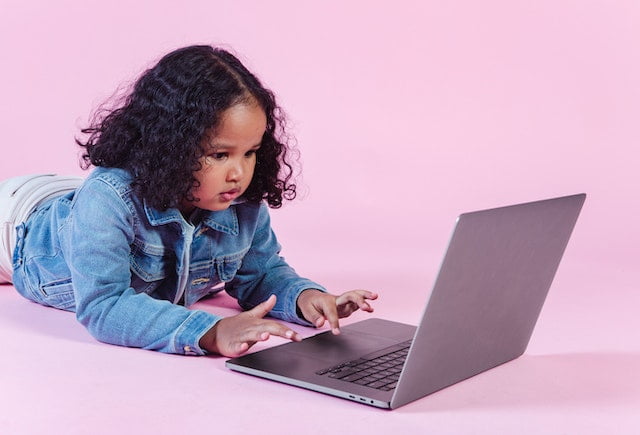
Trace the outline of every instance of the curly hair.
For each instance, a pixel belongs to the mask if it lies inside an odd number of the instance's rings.
[[[132,174],[134,190],[151,206],[160,210],[179,206],[184,201],[197,201],[192,192],[200,185],[193,174],[202,168],[200,160],[204,153],[200,143],[217,126],[224,111],[237,104],[256,101],[265,113],[267,120],[266,129],[259,149],[253,178],[243,197],[249,201],[258,202],[265,200],[271,208],[281,207],[283,199],[292,200],[296,195],[296,185],[292,182],[293,167],[289,160],[291,149],[285,127],[286,120],[283,112],[276,103],[274,95],[232,54],[222,49],[204,45],[196,45],[178,49],[166,55],[154,66],[144,72],[134,85],[132,90],[116,109],[103,109],[96,112],[90,126],[81,130],[88,138],[84,142],[76,138],[77,144],[84,148],[81,164],[85,170],[92,165],[123,168]]]

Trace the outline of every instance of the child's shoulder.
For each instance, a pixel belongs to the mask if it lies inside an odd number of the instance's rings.
[[[96,167],[85,180],[85,185],[92,185],[105,184],[111,187],[121,194],[125,194],[131,191],[133,178],[127,170],[119,168],[103,167]]]
[[[95,167],[92,171],[86,180],[95,179],[99,179],[107,182],[118,183],[122,183],[131,184],[133,178],[130,173],[126,170],[121,168],[109,167]]]
[[[132,183],[133,179],[129,172],[123,169],[118,168],[96,167],[88,176],[77,190],[74,198],[74,202],[86,202],[93,203],[107,200],[111,203],[115,201],[129,204],[135,201],[132,197],[134,197]]]

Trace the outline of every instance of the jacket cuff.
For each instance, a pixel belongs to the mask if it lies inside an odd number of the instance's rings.
[[[175,337],[174,348],[174,353],[195,356],[201,356],[209,353],[200,347],[199,342],[203,335],[223,318],[201,310],[193,310],[192,314],[183,323],[177,332]]]

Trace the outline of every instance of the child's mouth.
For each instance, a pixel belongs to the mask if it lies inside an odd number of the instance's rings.
[[[231,201],[236,198],[239,194],[241,189],[237,188],[226,192],[222,192],[220,195],[221,199],[226,202]]]

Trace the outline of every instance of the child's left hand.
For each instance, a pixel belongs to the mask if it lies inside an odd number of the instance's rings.
[[[306,320],[312,323],[317,327],[322,327],[327,320],[332,330],[333,334],[339,334],[340,332],[338,319],[347,317],[359,309],[369,312],[374,312],[367,300],[377,300],[378,294],[363,290],[355,290],[349,291],[337,296],[319,291],[315,289],[307,289],[300,294],[297,301],[297,305],[301,313]]]

